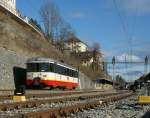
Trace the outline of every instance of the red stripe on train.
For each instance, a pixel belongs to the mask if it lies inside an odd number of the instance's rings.
[[[67,82],[52,80],[40,80],[40,82],[39,80],[40,84],[47,86],[51,86],[56,87],[60,86],[61,87],[65,87],[69,89],[75,88],[78,87],[79,84],[77,83]],[[28,80],[26,81],[28,86],[32,86],[33,82],[33,80]]]

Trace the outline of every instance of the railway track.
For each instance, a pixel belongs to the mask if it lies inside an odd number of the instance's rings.
[[[123,99],[132,95],[134,94],[132,93],[126,93],[128,94],[121,95],[117,95],[109,97],[104,99],[92,101],[87,103],[78,103],[72,106],[70,106],[54,109],[50,109],[46,111],[38,112],[34,112],[26,114],[23,114],[21,117],[26,118],[44,118],[55,117],[53,118],[62,117],[67,117],[69,114],[74,113],[81,111],[90,109],[94,109],[94,108],[99,106],[100,105],[106,105],[110,103],[108,102],[111,102]],[[21,116],[17,116],[17,118],[21,118],[19,117]]]
[[[44,98],[45,97],[39,98],[35,97],[34,99],[29,99],[28,101],[24,102],[19,102],[5,103],[1,103],[0,106],[0,110],[5,111],[12,109],[19,108],[27,108],[39,106],[39,105],[49,103],[58,103],[62,102],[60,103],[67,101],[72,101],[79,100],[90,99],[100,97],[105,97],[119,94],[121,93],[100,93],[94,94],[96,93],[92,94],[86,93],[87,94],[83,93],[85,94],[81,93],[83,94],[78,94],[64,95],[63,97],[61,93],[61,96],[57,97],[59,96],[54,96],[51,98],[52,97]]]
[[[109,94],[101,95],[103,94],[95,95],[83,95],[71,97],[49,99],[47,100],[37,100],[24,102],[18,103],[4,104],[0,105],[0,110],[5,112],[6,111],[12,110],[17,109],[15,110],[22,109],[27,109],[33,108],[35,109],[42,105],[48,104],[52,105],[50,108],[48,108],[41,112],[41,110],[34,110],[35,112],[28,112],[24,114],[25,113],[18,114],[14,117],[17,118],[47,118],[51,117],[64,116],[68,114],[69,113],[73,113],[84,109],[93,108],[97,106],[102,104],[103,105],[109,103],[110,101],[114,101],[125,98],[126,97],[130,96],[134,93],[128,92],[130,93],[124,92],[122,93]],[[52,104],[54,104],[57,106],[59,106],[60,104],[63,106],[59,107],[54,107]],[[68,104],[68,102],[72,102],[72,104],[71,105],[66,105],[66,103]],[[32,111],[34,109],[30,110]],[[61,104],[65,104],[63,105]],[[44,106],[43,108],[45,108]]]
[[[31,93],[31,91],[27,94],[25,94],[25,95],[27,99],[32,98],[36,98],[51,97],[61,96],[64,95],[62,96],[66,95],[64,96],[75,94],[73,95],[78,94],[92,93],[105,92],[103,91],[76,91],[70,92],[72,91],[66,92],[55,92],[47,93],[43,93],[43,91],[41,91],[37,94],[38,91],[37,90],[35,94],[33,90]],[[1,95],[0,98],[0,100],[11,100],[13,97],[13,95]]]

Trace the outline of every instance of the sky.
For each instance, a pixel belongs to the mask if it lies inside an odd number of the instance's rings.
[[[105,60],[110,61],[114,55],[118,61],[124,61],[125,56],[127,59],[127,61],[131,61],[131,56],[133,61],[143,61],[146,55],[150,58],[150,54],[149,52],[150,48],[149,43],[150,45],[150,22],[149,24],[150,18],[150,0],[50,0],[57,5],[63,18],[68,22],[69,22],[75,31],[77,36],[86,43],[91,46],[94,42],[98,42],[104,55]],[[43,4],[45,0],[17,0],[17,7],[25,17],[26,16],[36,19],[41,24],[41,20],[39,14],[39,10],[41,5]],[[115,71],[122,75],[128,79],[132,78],[136,78],[144,73],[143,69],[145,64],[133,64],[131,65],[116,65]],[[110,75],[112,71],[110,66]]]

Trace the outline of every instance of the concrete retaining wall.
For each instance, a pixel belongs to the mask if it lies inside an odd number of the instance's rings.
[[[80,72],[79,75],[79,89],[94,89],[95,85],[94,85],[93,81],[84,74]]]

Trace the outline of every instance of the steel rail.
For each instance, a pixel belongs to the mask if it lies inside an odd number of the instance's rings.
[[[117,101],[123,99],[124,99],[130,96],[134,95],[135,94],[131,92],[129,93],[124,93],[126,94],[112,96],[108,98],[102,100],[102,103],[100,100],[96,100],[91,102],[85,103],[78,103],[72,106],[63,107],[59,108],[55,108],[49,109],[45,111],[41,111],[28,113],[15,116],[17,118],[55,118],[60,117],[67,116],[72,113],[76,113],[80,111],[91,109],[95,109],[93,108],[97,107],[101,105],[107,105],[111,102]]]
[[[41,94],[43,93],[39,94],[27,94],[25,95],[27,99],[28,98],[33,98],[38,97],[39,98],[46,97],[50,97],[63,96],[61,95],[65,96],[69,95],[82,94],[90,93],[94,93],[103,92],[101,91],[84,91],[80,92],[82,91],[79,91],[75,92],[68,92],[64,93],[66,92],[60,93],[62,92],[56,93],[47,93]],[[13,95],[2,95],[1,97],[0,95],[0,100],[7,100],[5,99],[9,100],[13,98]]]
[[[103,93],[102,95],[102,93],[95,95],[86,95],[72,96],[74,97],[69,96],[60,98],[54,98],[48,99],[42,100],[44,99],[40,100],[30,100],[25,102],[21,102],[7,103],[0,104],[0,110],[3,111],[11,110],[16,109],[25,108],[29,108],[36,107],[42,104],[51,103],[62,103],[68,101],[82,100],[86,99],[90,99],[100,97],[105,97],[115,95],[124,94],[122,93],[118,92],[120,93]],[[124,93],[126,93],[125,91]]]

